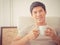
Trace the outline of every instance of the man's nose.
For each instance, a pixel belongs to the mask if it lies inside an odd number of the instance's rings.
[[[38,11],[37,16],[41,16],[41,15]]]

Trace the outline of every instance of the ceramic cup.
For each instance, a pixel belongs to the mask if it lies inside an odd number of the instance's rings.
[[[45,31],[47,30],[47,26],[39,26],[40,34],[41,35],[45,35]]]

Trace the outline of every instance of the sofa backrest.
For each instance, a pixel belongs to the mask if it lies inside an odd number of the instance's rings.
[[[20,18],[19,16],[18,28],[21,29],[22,27],[26,27],[32,24],[34,24],[34,20],[30,17],[25,17],[21,16]],[[59,28],[60,28],[60,17],[46,17],[47,24],[56,29]]]

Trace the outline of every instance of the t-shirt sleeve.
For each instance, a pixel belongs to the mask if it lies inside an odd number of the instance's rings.
[[[32,29],[32,26],[26,26],[24,27],[19,30],[18,31],[18,36],[23,37],[29,33]]]
[[[27,30],[25,26],[24,28],[20,29],[18,29],[18,36],[23,37],[27,34]]]

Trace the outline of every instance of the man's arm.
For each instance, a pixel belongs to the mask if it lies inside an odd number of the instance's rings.
[[[46,30],[46,35],[52,38],[52,39],[56,44],[60,45],[60,37],[57,36],[53,30],[54,29],[48,28],[47,32]]]
[[[13,40],[11,45],[27,45],[25,44],[29,41],[37,38],[39,34],[39,31],[35,30],[33,31],[32,31],[22,38],[21,38],[18,36]]]
[[[29,41],[28,36],[26,36],[22,38],[19,37],[21,36],[17,36],[12,42],[11,45],[24,45]]]

